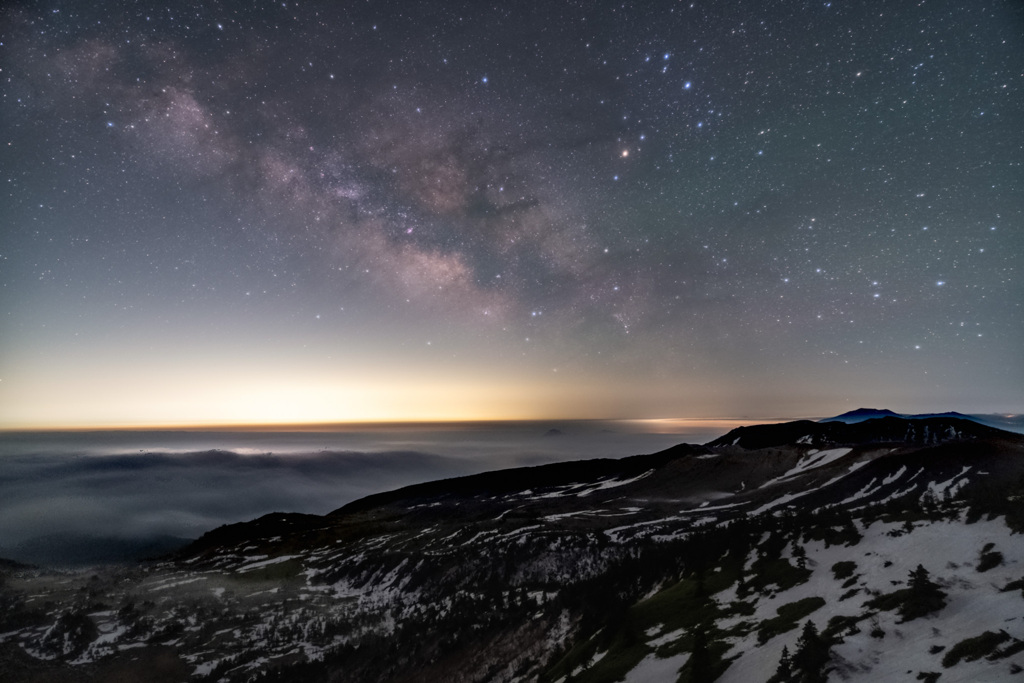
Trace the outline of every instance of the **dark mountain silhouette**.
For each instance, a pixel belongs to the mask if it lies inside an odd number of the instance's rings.
[[[850,424],[863,421],[885,417],[895,417],[911,420],[937,418],[944,418],[965,419],[996,428],[1020,433],[1024,432],[1024,416],[1018,415],[976,414],[964,414],[954,411],[939,413],[913,414],[899,414],[887,409],[860,408],[834,417],[824,418],[819,422],[844,422]]]
[[[838,416],[821,420],[821,422],[830,422],[834,421],[849,422],[853,422],[884,417],[905,417],[887,409],[859,408],[852,411],[849,411]]]

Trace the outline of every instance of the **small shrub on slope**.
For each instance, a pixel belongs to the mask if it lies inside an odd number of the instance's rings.
[[[833,575],[836,580],[843,580],[852,577],[857,567],[856,563],[852,561],[841,561],[834,564],[831,568]]]
[[[902,622],[910,621],[941,610],[946,604],[946,593],[933,581],[925,568],[919,564],[917,568],[910,572],[908,588],[881,595],[868,602],[867,606],[874,609],[885,610],[897,610]]]
[[[1009,592],[1017,590],[1021,590],[1021,596],[1024,597],[1024,578],[1020,579],[1009,582],[1006,586],[1001,589],[1000,588],[1001,592]]]
[[[1005,631],[994,632],[986,631],[981,635],[958,642],[945,655],[942,660],[942,665],[947,668],[954,666],[962,660],[968,661],[974,661],[994,652],[1000,644],[1011,638]]]
[[[780,606],[777,610],[778,616],[774,618],[763,621],[758,629],[758,643],[763,644],[775,636],[796,628],[800,619],[807,616],[826,604],[825,599],[817,596],[813,596]]]
[[[976,568],[977,572],[985,572],[1003,564],[1004,557],[1002,553],[991,549],[992,544],[988,544],[979,555],[979,561]]]

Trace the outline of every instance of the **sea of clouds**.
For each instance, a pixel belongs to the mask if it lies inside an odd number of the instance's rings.
[[[12,433],[0,435],[0,557],[45,563],[58,561],[64,546],[90,544],[95,552],[86,554],[90,558],[102,556],[97,538],[126,540],[141,544],[158,537],[190,539],[223,524],[249,520],[274,511],[324,514],[364,496],[421,482],[504,468],[600,457],[616,457],[655,452],[684,441],[703,443],[725,432],[730,425],[664,425],[649,423],[591,421],[575,423],[523,423],[482,426],[384,428],[338,432],[102,432]]]

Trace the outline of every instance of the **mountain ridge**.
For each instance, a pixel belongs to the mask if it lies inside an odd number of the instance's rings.
[[[739,428],[704,445],[682,445],[654,454],[506,470],[420,484],[362,499],[321,516],[278,513],[212,530],[177,554],[136,568],[55,580],[36,570],[1,568],[0,671],[6,658],[31,671],[33,660],[72,683],[113,667],[170,656],[193,681],[398,681],[402,680],[611,683],[616,680],[766,682],[787,651],[802,654],[817,637],[820,671],[855,681],[906,680],[908,669],[927,681],[948,670],[958,680],[1008,680],[1024,667],[1024,567],[1024,509],[1024,436],[956,417],[910,419],[888,416],[854,423],[801,421]],[[917,618],[908,582],[917,565],[944,596]],[[977,658],[946,656],[991,641]]]
[[[183,556],[228,540],[237,544],[244,539],[257,540],[292,532],[316,533],[349,523],[346,518],[370,514],[407,514],[409,508],[419,506],[418,516],[426,518],[440,513],[422,509],[426,506],[448,510],[444,503],[457,500],[457,515],[469,520],[497,513],[494,501],[524,491],[538,494],[520,502],[538,515],[563,513],[565,489],[580,488],[571,495],[585,494],[600,502],[607,497],[601,493],[614,488],[613,499],[627,492],[647,502],[656,517],[684,500],[688,480],[701,480],[703,489],[712,479],[718,484],[713,495],[695,493],[691,511],[713,498],[727,495],[748,501],[763,498],[754,491],[744,491],[746,479],[760,477],[759,487],[792,468],[807,450],[849,448],[845,461],[863,458],[864,471],[850,473],[846,486],[864,487],[875,471],[887,465],[872,465],[888,444],[900,444],[900,457],[906,457],[916,449],[939,446],[946,443],[990,439],[1024,443],[1024,437],[961,418],[906,418],[884,417],[854,423],[799,421],[736,428],[705,445],[681,444],[656,453],[613,459],[584,460],[508,469],[422,483],[364,497],[321,516],[292,513],[272,513],[251,522],[236,523],[210,531],[177,553]],[[841,461],[800,472],[800,478],[774,484],[788,489],[827,481]],[[646,473],[658,475],[645,482],[608,485]],[[665,488],[673,491],[666,501],[658,502]],[[879,499],[886,489],[878,489],[872,496]],[[587,479],[593,480],[591,493],[587,493]],[[940,464],[935,460],[927,464],[936,469]],[[750,452],[757,452],[756,460],[750,460]]]
[[[950,411],[938,413],[906,414],[897,413],[888,409],[859,408],[839,415],[818,420],[820,422],[841,422],[852,423],[884,417],[893,417],[910,420],[937,418],[953,418],[970,420],[988,426],[1004,430],[1014,431],[1019,433],[1024,432],[1024,415],[972,414],[965,414],[954,411]]]

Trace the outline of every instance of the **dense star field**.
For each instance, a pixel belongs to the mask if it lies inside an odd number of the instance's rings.
[[[1016,411],[1024,404],[1024,236],[1024,8],[1014,1],[909,3],[482,3],[434,2],[11,3],[3,11],[0,51],[3,200],[0,204],[0,420],[5,427],[224,422],[714,415],[822,415],[870,404],[905,410]]]

